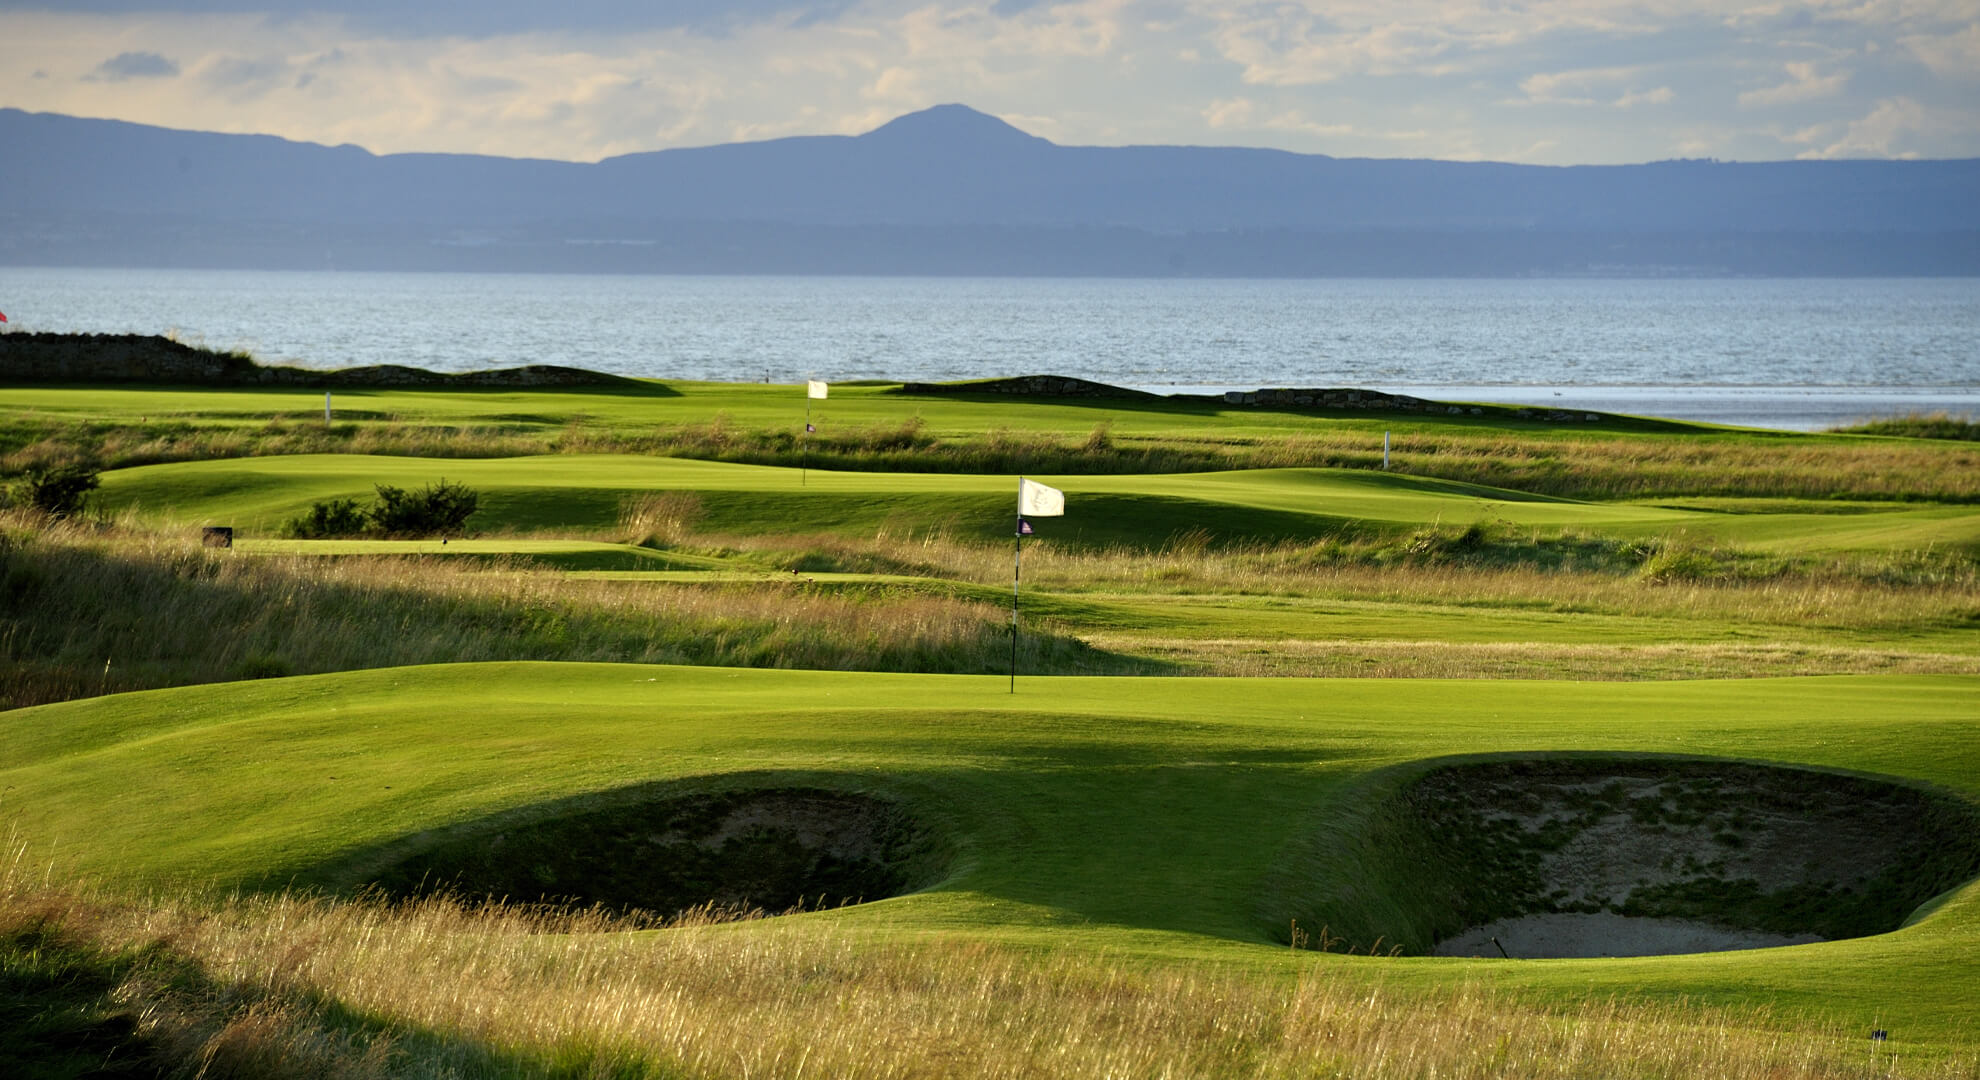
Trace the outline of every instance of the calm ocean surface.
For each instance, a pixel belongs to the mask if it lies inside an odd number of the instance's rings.
[[[0,307],[16,330],[166,333],[214,346],[247,348],[264,361],[326,368],[397,362],[446,372],[544,362],[644,377],[791,382],[802,378],[940,380],[1033,373],[1062,374],[1161,391],[1290,386],[1351,386],[1454,399],[1554,404],[1778,427],[1813,428],[1874,414],[1939,410],[1980,415],[1980,279],[1762,280],[1168,280],[726,277],[107,270],[0,268]]]

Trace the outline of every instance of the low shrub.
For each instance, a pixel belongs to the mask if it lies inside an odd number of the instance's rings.
[[[478,511],[478,493],[462,484],[451,484],[443,479],[414,493],[387,485],[376,485],[377,500],[369,507],[363,507],[352,497],[314,502],[308,511],[285,523],[283,533],[290,538],[313,539],[370,535],[397,538],[464,534],[468,518]]]
[[[89,493],[100,485],[99,471],[94,465],[72,464],[27,470],[15,486],[12,496],[13,501],[55,517],[73,517],[82,514]]]
[[[360,535],[366,530],[368,523],[366,510],[359,505],[356,499],[344,498],[315,502],[308,511],[286,523],[284,533],[291,538],[316,539]]]
[[[392,537],[459,534],[464,531],[466,521],[477,511],[478,493],[460,484],[450,484],[443,479],[414,493],[386,485],[376,485],[378,500],[369,513],[372,530],[381,535]]]

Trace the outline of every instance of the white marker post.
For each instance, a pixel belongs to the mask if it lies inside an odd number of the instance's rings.
[[[1388,471],[1390,467],[1390,432],[1385,431],[1384,436],[1383,463],[1383,470]]]
[[[1014,579],[1011,629],[1010,693],[1014,694],[1019,626],[1019,595],[1021,576],[1021,548],[1023,536],[1033,532],[1028,517],[1064,515],[1064,496],[1063,491],[1019,477],[1019,509],[1016,526],[1014,557]]]
[[[332,393],[326,390],[324,406],[324,421],[327,427],[332,423]]]
[[[811,400],[816,399],[826,399],[828,395],[828,386],[826,382],[818,380],[808,380],[806,390],[806,407],[805,428],[802,446],[801,461],[801,486],[808,485],[808,444],[809,436],[814,430],[811,420]]]

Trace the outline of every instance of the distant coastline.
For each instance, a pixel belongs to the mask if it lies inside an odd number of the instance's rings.
[[[591,163],[454,155],[384,154],[255,136],[191,131],[0,108],[0,205],[8,215],[0,265],[509,272],[1113,277],[1132,278],[1941,276],[1980,274],[1980,159],[1731,162],[1672,160],[1625,165],[1562,167],[1432,160],[1340,158],[1223,146],[1061,146],[962,105],[943,105],[899,117],[863,135],[802,137],[632,154]]]
[[[39,269],[0,268],[0,304],[11,332],[174,334],[181,342],[250,354],[268,366],[315,370],[401,366],[445,374],[546,365],[641,379],[795,383],[806,378],[935,383],[1045,372],[1159,394],[1348,387],[1441,401],[1486,402],[1807,430],[1907,412],[1980,413],[1980,279],[1659,281],[1523,280],[1150,281],[1110,279],[871,278]]]

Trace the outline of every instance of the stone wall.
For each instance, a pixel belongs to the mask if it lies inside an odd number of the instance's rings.
[[[538,365],[448,375],[394,364],[329,371],[263,366],[244,353],[220,352],[153,335],[72,334],[12,332],[0,334],[0,383],[138,383],[177,385],[284,386],[319,388],[360,387],[548,387],[606,385],[627,382],[619,377],[560,366]]]

